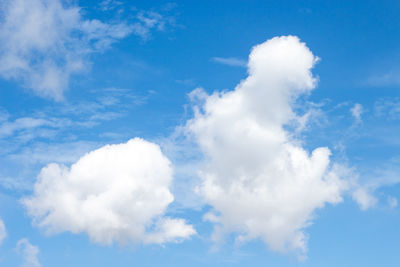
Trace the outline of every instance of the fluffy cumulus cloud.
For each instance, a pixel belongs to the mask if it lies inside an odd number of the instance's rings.
[[[239,83],[233,91],[218,92],[208,95],[200,88],[191,93],[191,97],[194,102],[194,117],[186,125],[187,134],[195,140],[205,157],[204,165],[200,172],[202,182],[198,189],[204,200],[214,209],[204,217],[215,223],[214,240],[221,240],[226,233],[237,232],[236,241],[240,243],[253,239],[262,239],[272,250],[284,252],[292,250],[297,251],[302,255],[307,250],[307,235],[303,230],[312,223],[313,215],[316,209],[342,201],[341,193],[347,187],[340,174],[341,168],[330,162],[331,151],[325,147],[319,147],[310,152],[303,148],[300,142],[284,127],[301,119],[292,109],[292,105],[299,95],[309,93],[316,85],[316,78],[312,75],[311,70],[318,59],[296,36],[275,37],[253,48],[249,57],[248,68],[248,77]]]
[[[16,248],[19,253],[22,254],[23,258],[23,264],[20,266],[27,267],[40,267],[42,266],[39,261],[38,259],[39,249],[38,247],[31,244],[28,239],[24,238],[25,239],[22,239],[17,242],[17,246]]]
[[[127,23],[123,22],[113,23],[108,23],[93,19],[84,19],[78,6],[71,5],[61,0],[2,0],[0,4],[0,77],[21,81],[23,86],[32,89],[39,95],[59,100],[63,99],[63,93],[68,87],[70,76],[87,71],[89,66],[88,55],[97,51],[102,51],[107,48],[114,42],[131,34],[137,35],[144,39],[148,38],[151,29],[159,30],[164,27],[165,23],[162,16],[157,13],[149,13],[143,12],[138,15],[135,22]]]
[[[92,241],[102,244],[109,244],[116,242],[123,244],[135,243],[158,244],[181,241],[196,233],[194,228],[182,219],[167,217],[165,213],[168,206],[174,198],[169,189],[172,181],[173,172],[170,161],[164,156],[158,145],[136,138],[122,144],[104,146],[85,155],[69,168],[58,164],[50,164],[43,168],[35,185],[33,195],[22,200],[30,215],[34,217],[35,224],[45,228],[51,233],[66,231],[74,233],[86,232]]]

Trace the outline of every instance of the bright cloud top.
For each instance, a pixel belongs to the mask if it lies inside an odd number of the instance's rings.
[[[312,53],[296,36],[274,38],[253,48],[249,58],[248,68],[249,76],[232,91],[215,93],[208,95],[200,88],[191,93],[192,100],[196,102],[194,118],[187,123],[188,134],[192,136],[204,153],[206,161],[200,172],[202,183],[198,190],[213,210],[204,217],[216,224],[213,238],[217,241],[230,232],[238,233],[237,242],[260,238],[273,250],[278,251],[296,250],[302,253],[306,251],[307,236],[303,230],[311,224],[314,211],[328,203],[334,204],[342,201],[341,192],[346,186],[330,163],[330,150],[324,146],[308,153],[284,127],[299,118],[292,109],[291,105],[299,95],[310,92],[316,86],[316,80],[310,71],[318,59]]]
[[[114,42],[131,34],[137,35],[144,39],[148,38],[151,29],[162,30],[165,24],[162,16],[157,13],[149,13],[141,12],[134,23],[129,24],[121,22],[109,24],[95,19],[87,21],[83,18],[79,7],[65,4],[60,0],[15,0],[11,1],[1,1],[0,14],[2,18],[0,22],[0,76],[6,79],[13,79],[22,82],[23,86],[34,90],[38,95],[59,100],[63,99],[63,92],[68,88],[70,75],[85,72],[89,67],[88,55],[97,51],[102,51],[107,48]]]
[[[158,145],[136,138],[122,144],[104,146],[85,155],[69,168],[63,165],[51,164],[42,169],[34,188],[34,195],[22,201],[39,226],[46,228],[50,232],[56,232],[69,231],[73,233],[86,232],[92,241],[103,244],[109,244],[116,242],[123,244],[133,243],[158,244],[183,240],[194,234],[195,230],[182,219],[169,218],[164,216],[167,208],[174,198],[169,189],[172,179],[173,172],[170,161],[164,156]]]

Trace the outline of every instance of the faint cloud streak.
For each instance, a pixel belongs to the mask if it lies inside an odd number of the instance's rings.
[[[211,60],[214,62],[219,63],[225,65],[237,67],[246,67],[247,65],[247,61],[233,57],[224,58],[222,57],[213,57]]]

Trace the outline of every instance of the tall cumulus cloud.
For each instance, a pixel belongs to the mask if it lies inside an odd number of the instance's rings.
[[[300,142],[284,127],[300,119],[291,106],[300,95],[309,93],[315,88],[317,81],[311,71],[318,59],[296,36],[285,36],[271,39],[252,48],[248,63],[248,77],[239,83],[233,91],[215,92],[210,95],[198,88],[190,94],[194,105],[195,116],[186,125],[186,134],[193,138],[204,155],[205,161],[199,172],[202,181],[198,191],[208,205],[212,206],[212,211],[205,215],[205,219],[215,223],[213,239],[219,242],[227,233],[236,233],[236,242],[241,243],[253,239],[261,239],[273,250],[282,252],[297,251],[302,255],[307,251],[307,238],[305,230],[311,223],[316,210],[328,204],[335,204],[342,201],[341,194],[346,187],[346,182],[340,177],[340,168],[330,162],[331,151],[325,147],[319,147],[310,152],[303,148]]]

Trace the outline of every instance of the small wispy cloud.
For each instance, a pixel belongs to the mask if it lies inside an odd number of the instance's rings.
[[[359,187],[358,189],[354,191],[352,195],[353,199],[357,202],[360,207],[360,209],[364,211],[375,206],[378,202],[378,199],[373,195],[374,189],[374,188],[363,187]]]
[[[363,110],[363,106],[361,104],[357,103],[350,109],[350,111],[353,117],[357,123],[361,123],[362,121],[361,114],[362,116]]]
[[[150,93],[145,95],[135,95],[129,89],[113,88],[107,88],[93,93],[94,99],[90,101],[68,102],[64,102],[59,105],[42,108],[38,111],[34,111],[28,116],[10,116],[7,111],[0,111],[0,142],[7,142],[12,143],[14,148],[27,142],[38,138],[47,139],[51,139],[60,134],[65,134],[66,129],[79,129],[92,128],[106,121],[114,120],[125,116],[130,109],[136,106],[145,104],[150,96]]]
[[[196,83],[194,79],[178,79],[174,81],[176,82],[176,83],[188,86],[194,86]]]
[[[52,161],[57,163],[68,164],[77,160],[81,156],[92,149],[97,148],[100,144],[99,142],[83,141],[75,141],[71,142],[61,143],[52,144],[40,142],[34,144],[30,146],[25,147],[16,153],[8,155],[8,159],[15,161],[20,161],[27,165],[31,164],[32,165],[38,164],[41,165],[46,164]],[[4,182],[7,183],[7,179],[3,179]]]
[[[17,246],[16,248],[19,254],[20,253],[23,257],[23,262],[22,266],[25,267],[40,267],[42,266],[39,261],[38,259],[39,249],[38,247],[31,244],[28,239],[24,238],[17,242]]]
[[[377,87],[396,86],[400,86],[400,70],[396,69],[392,69],[392,70],[379,74],[371,75],[368,79],[367,77],[366,84],[369,86]]]
[[[393,209],[397,207],[398,205],[398,201],[396,197],[388,196],[387,200],[389,207]]]
[[[52,126],[53,124],[52,122],[44,119],[38,118],[27,117],[23,117],[17,119],[13,121],[7,121],[1,124],[0,125],[0,138],[5,137],[12,135],[17,131],[33,129],[45,126]]]
[[[115,0],[104,0],[99,3],[99,8],[103,11],[108,11],[115,10],[117,8],[121,7],[123,4],[123,2]]]
[[[230,66],[241,67],[246,67],[247,65],[247,61],[233,57],[226,57],[228,58],[220,57],[214,57],[210,59],[213,60],[211,61],[218,63]]]
[[[400,98],[382,98],[377,100],[374,104],[374,112],[375,116],[380,117],[384,117],[391,120],[396,120],[400,119]]]
[[[395,157],[390,159],[376,167],[372,166],[367,169],[366,168],[362,174],[363,179],[362,183],[358,185],[357,190],[354,191],[352,195],[353,199],[357,202],[362,210],[366,210],[372,208],[380,203],[382,204],[386,202],[390,208],[396,208],[398,204],[397,198],[390,195],[386,195],[382,189],[389,186],[398,185],[400,182],[400,167],[399,169],[400,158]],[[382,196],[385,196],[386,200],[387,201],[383,201]]]
[[[6,228],[3,221],[0,218],[0,246],[5,238],[6,238],[7,234]]]

